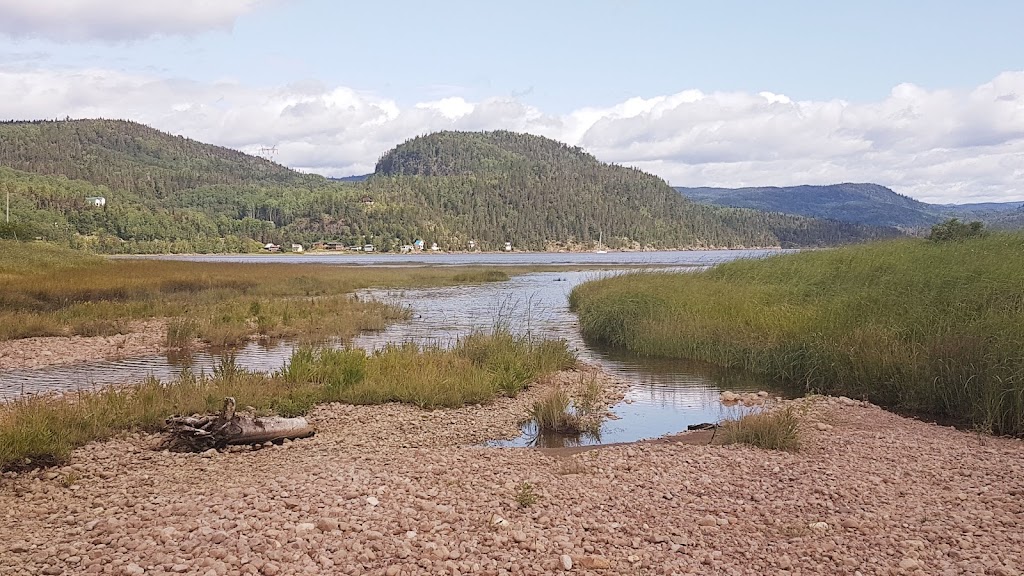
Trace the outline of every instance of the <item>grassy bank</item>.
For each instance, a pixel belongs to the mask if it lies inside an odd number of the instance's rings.
[[[1024,435],[1024,234],[1014,233],[948,243],[904,240],[729,263],[700,273],[662,274],[632,274],[592,282],[576,288],[569,298],[588,339],[626,348],[639,355],[691,358],[749,370],[817,392],[865,398],[887,407],[950,417],[995,434]]]
[[[235,397],[239,407],[251,406],[261,412],[292,416],[304,414],[316,404],[331,402],[365,404],[404,402],[426,408],[451,407],[489,402],[500,396],[514,396],[542,376],[574,366],[576,360],[563,341],[533,341],[504,333],[470,336],[451,349],[421,348],[411,345],[390,347],[369,356],[360,350],[340,350],[300,348],[278,374],[251,373],[238,368],[229,361],[221,364],[212,375],[185,374],[175,381],[166,383],[152,379],[134,387],[59,397],[29,397],[0,406],[0,470],[64,462],[74,448],[128,430],[160,431],[168,415],[217,412],[225,395]]]
[[[0,341],[34,336],[109,335],[125,331],[130,321],[152,318],[183,318],[189,321],[170,325],[169,344],[180,344],[196,337],[214,345],[231,345],[257,334],[270,337],[302,337],[313,341],[331,337],[348,337],[366,329],[379,329],[406,312],[374,302],[359,302],[350,296],[354,290],[373,286],[412,287],[484,282],[508,279],[505,272],[485,269],[449,268],[388,269],[296,264],[244,264],[139,260],[108,260],[45,244],[0,241]]]

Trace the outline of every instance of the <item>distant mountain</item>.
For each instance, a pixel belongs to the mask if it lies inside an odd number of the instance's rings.
[[[699,204],[688,201],[657,177],[637,170],[604,164],[582,150],[546,138],[509,132],[443,132],[412,139],[383,154],[371,176],[335,180],[300,173],[258,157],[172,135],[128,121],[71,120],[0,123],[0,192],[10,192],[12,224],[0,224],[0,237],[39,237],[106,252],[195,252],[252,250],[267,242],[282,244],[328,241],[351,245],[373,244],[381,251],[392,251],[420,239],[447,249],[463,249],[473,240],[481,249],[497,249],[510,241],[517,249],[590,248],[599,238],[611,249],[780,246],[820,246],[892,236],[894,229]]]
[[[368,179],[373,174],[365,174],[361,175],[354,175],[343,177],[332,177],[327,179],[332,181],[345,182],[362,182]]]
[[[932,205],[939,208],[957,212],[979,212],[983,213],[996,212],[1012,212],[1024,207],[1024,202],[1016,201],[1018,202],[996,202],[978,203],[956,204],[946,204]]]
[[[875,184],[844,183],[824,186],[761,187],[733,189],[719,188],[695,188],[675,187],[677,191],[696,202],[831,219],[847,222],[880,226],[911,227],[929,226],[943,220],[934,207],[897,193],[888,188]]]
[[[928,227],[951,217],[966,219],[978,219],[994,225],[998,222],[1010,222],[1013,218],[1006,218],[1024,206],[1024,202],[990,203],[955,205],[951,204],[941,205],[921,202],[895,192],[884,186],[868,183],[845,183],[823,186],[759,187],[729,189],[725,188],[702,188],[674,187],[677,191],[692,200],[703,203],[814,217],[875,226],[889,226],[907,229]]]

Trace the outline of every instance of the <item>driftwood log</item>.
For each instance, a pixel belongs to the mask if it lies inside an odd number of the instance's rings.
[[[173,417],[166,419],[167,435],[160,447],[164,449],[199,452],[214,448],[218,449],[228,445],[249,445],[277,441],[310,437],[314,434],[313,428],[305,418],[261,417],[257,418],[246,414],[236,414],[236,403],[234,398],[226,397],[220,414],[201,416]]]

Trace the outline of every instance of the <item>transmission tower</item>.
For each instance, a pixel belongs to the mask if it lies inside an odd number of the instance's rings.
[[[271,147],[260,147],[258,150],[258,155],[264,159],[272,161],[274,156],[278,151],[277,146]]]

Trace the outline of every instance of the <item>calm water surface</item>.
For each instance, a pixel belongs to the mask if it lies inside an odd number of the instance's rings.
[[[686,361],[643,359],[589,346],[581,339],[575,315],[568,311],[567,295],[573,287],[588,280],[622,272],[592,270],[530,273],[503,282],[438,288],[360,291],[359,298],[372,298],[407,306],[413,317],[379,332],[364,333],[352,343],[372,351],[390,343],[412,342],[449,345],[470,331],[491,329],[498,322],[517,332],[565,339],[580,357],[631,383],[624,401],[612,409],[615,417],[604,422],[599,438],[572,439],[571,443],[625,442],[683,431],[691,424],[718,421],[729,413],[718,401],[721,390],[752,391],[772,390],[757,378]],[[703,266],[741,257],[759,257],[777,252],[763,251],[678,252],[550,254],[385,255],[298,256],[294,255],[163,257],[169,259],[259,262],[311,262],[347,264],[349,260],[362,260],[365,265],[387,265],[399,262],[454,265],[491,265],[498,261],[512,265],[591,264],[603,262],[610,266]],[[0,399],[16,397],[23,393],[78,390],[138,381],[150,376],[172,380],[185,368],[209,374],[223,357],[215,353],[199,352],[187,358],[159,355],[116,361],[101,361],[29,370],[0,370]],[[295,348],[294,342],[251,343],[234,351],[236,364],[247,369],[269,371],[280,369]],[[496,444],[520,446],[538,442],[526,431],[520,439]]]

